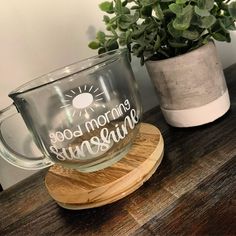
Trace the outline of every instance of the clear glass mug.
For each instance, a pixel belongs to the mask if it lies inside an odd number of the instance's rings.
[[[99,170],[111,165],[126,155],[137,133],[142,113],[141,105],[136,82],[129,62],[127,50],[115,50],[79,62],[45,75],[23,85],[9,94],[9,97],[13,99],[14,103],[10,106],[0,112],[0,156],[15,166],[26,169],[42,169],[55,163],[84,172],[89,172]],[[37,146],[43,155],[40,157],[30,157],[17,153],[5,142],[1,128],[4,121],[11,116],[17,114],[17,110],[20,113]]]

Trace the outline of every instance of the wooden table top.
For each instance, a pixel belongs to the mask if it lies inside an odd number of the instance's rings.
[[[115,203],[98,208],[76,211],[65,210],[59,207],[49,195],[44,185],[44,177],[47,170],[43,170],[0,194],[0,235],[103,235],[162,235],[236,235],[236,64],[225,70],[229,90],[231,98],[231,109],[225,116],[210,124],[193,128],[181,129],[168,126],[165,122],[158,107],[145,114],[144,120],[157,126],[163,134],[165,142],[165,153],[162,163],[153,176],[140,188],[134,193]]]

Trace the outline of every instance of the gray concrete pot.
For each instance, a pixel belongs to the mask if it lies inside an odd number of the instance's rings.
[[[230,103],[227,86],[225,80],[220,61],[217,55],[217,51],[213,42],[209,42],[208,44],[190,52],[179,56],[164,60],[154,61],[146,61],[146,67],[150,76],[156,87],[159,98],[161,109],[166,120],[171,125],[177,127],[188,127],[202,125],[213,121],[225,114],[230,107]]]

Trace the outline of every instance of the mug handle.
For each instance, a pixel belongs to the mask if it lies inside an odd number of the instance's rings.
[[[28,157],[23,155],[16,152],[9,146],[8,145],[5,140],[2,133],[2,126],[3,122],[12,116],[13,116],[19,113],[18,112],[15,107],[13,104],[0,111],[0,156],[8,162],[13,165],[20,168],[29,170],[33,170],[42,169],[50,166],[54,164],[49,158],[42,155],[41,157]]]

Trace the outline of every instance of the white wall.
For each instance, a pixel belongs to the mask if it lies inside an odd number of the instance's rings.
[[[23,83],[50,71],[97,53],[87,47],[88,41],[94,38],[96,30],[103,29],[102,15],[104,14],[98,8],[99,0],[88,0],[84,1],[80,0],[16,0],[2,0],[0,10],[0,109],[4,108],[12,102],[6,95],[12,90]],[[145,111],[157,104],[156,95],[148,77],[145,68],[140,68],[138,60],[133,60],[133,67],[141,89]],[[2,159],[0,162],[0,182],[2,182],[5,188],[22,179],[28,172],[19,170],[15,168],[10,168]],[[227,45],[220,43],[216,44],[225,67],[236,62],[236,35],[234,33],[232,43]],[[22,135],[21,131],[18,132]]]

